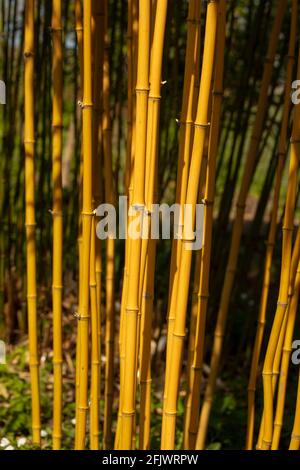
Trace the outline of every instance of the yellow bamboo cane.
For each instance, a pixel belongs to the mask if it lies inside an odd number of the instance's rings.
[[[36,296],[36,252],[35,229],[35,186],[34,163],[35,130],[34,121],[34,0],[26,0],[25,7],[25,25],[24,48],[24,58],[25,62],[24,69],[24,138],[25,160],[25,215],[26,237],[27,279],[27,298],[28,320],[29,348],[29,359],[31,383],[32,405],[32,424],[33,442],[40,446],[40,402],[39,379],[39,364],[37,338],[37,319]]]
[[[264,403],[264,428],[262,446],[262,450],[267,450],[271,447],[273,431],[273,398],[272,375],[273,363],[276,351],[276,348],[287,306],[290,274],[293,224],[297,182],[297,174],[299,162],[300,126],[300,105],[295,105],[294,110],[293,125],[291,141],[291,151],[287,192],[283,228],[282,253],[282,261],[278,301],[274,319],[264,362],[263,373]],[[300,50],[299,52],[297,70],[297,78],[300,78]]]
[[[193,286],[192,299],[191,314],[189,332],[188,354],[187,365],[187,391],[185,404],[184,425],[184,430],[183,447],[186,451],[191,448],[189,436],[189,430],[192,411],[191,406],[191,401],[190,399],[192,387],[191,377],[191,373],[194,355],[195,345],[195,339],[197,319],[197,315],[198,295],[200,275],[201,256],[201,252],[197,250],[196,256],[195,269],[194,273]]]
[[[255,413],[255,394],[256,388],[257,372],[262,342],[264,332],[267,303],[270,283],[271,270],[276,231],[278,210],[280,191],[285,161],[287,146],[287,135],[290,107],[290,85],[292,78],[294,59],[296,35],[297,1],[294,0],[292,4],[291,25],[287,61],[286,83],[284,97],[284,105],[281,128],[278,147],[278,157],[273,198],[273,205],[267,243],[262,290],[257,327],[252,357],[248,388],[248,414],[246,444],[246,450],[251,450],[253,446],[253,440]]]
[[[121,449],[131,449],[136,405],[135,404],[135,398],[137,343],[137,322],[139,307],[139,287],[141,244],[141,238],[130,238],[130,248],[128,290],[126,308],[125,331],[124,386],[124,394],[122,407]],[[133,203],[133,207],[140,214],[144,213],[145,199],[145,173],[146,151],[147,117],[147,105],[149,86],[150,25],[150,0],[139,0],[138,60],[137,65],[136,106],[136,144],[134,166]],[[140,221],[142,217],[138,216]]]
[[[78,305],[80,305],[81,298],[82,274],[82,216],[81,212],[82,202],[82,178],[83,174],[82,161],[82,144],[81,147],[80,155],[79,186],[79,200],[78,235],[78,255],[79,259],[78,268]],[[83,82],[83,34],[82,13],[81,0],[75,0],[75,26],[79,59],[80,75],[80,101],[82,100]],[[77,328],[76,351],[76,362],[75,385],[76,390],[75,407],[75,420],[78,421],[77,411],[78,413],[79,381],[79,367],[80,347],[79,328]]]
[[[62,62],[62,37],[61,14],[61,0],[53,0],[52,17],[52,30],[53,52],[52,70],[53,90],[53,107],[52,144],[52,167],[53,189],[53,208],[52,212],[53,220],[53,282],[52,286],[53,310],[53,354],[54,388],[53,423],[53,450],[59,450],[61,446],[62,406],[62,281],[62,256],[63,234],[62,205],[62,89],[63,85],[62,80],[63,69]]]
[[[92,73],[91,54],[92,50],[91,37],[91,0],[85,0],[83,7],[83,52],[84,74],[83,100],[82,104],[83,126],[83,195],[82,218],[82,281],[81,296],[79,308],[79,338],[80,342],[79,367],[79,387],[78,408],[76,424],[76,432],[75,441],[77,450],[84,449],[85,445],[86,429],[86,418],[88,407],[88,349],[89,327],[89,286],[90,264],[91,231],[93,214],[92,209],[92,100]]]
[[[101,321],[100,304],[101,280],[96,276],[99,276],[99,260],[101,263],[101,256],[100,251],[101,247],[100,240],[96,238],[95,218],[93,217],[91,237],[90,266],[90,300],[91,322],[91,385],[90,416],[90,448],[93,450],[99,450],[99,410],[100,388],[100,341],[101,339],[99,322]],[[100,201],[100,162],[99,149],[100,145],[99,141],[101,116],[101,84],[103,60],[103,43],[102,39],[103,13],[100,3],[93,0],[92,5],[92,24],[93,46],[94,63],[93,78],[93,144],[92,148],[93,154],[93,171],[92,186],[93,203],[96,207]]]
[[[126,161],[125,170],[125,193],[128,198],[128,205],[131,206],[132,202],[132,194],[135,147],[135,116],[136,100],[135,91],[137,70],[137,50],[138,28],[138,0],[130,0],[128,4],[128,125]],[[125,335],[125,315],[128,287],[128,281],[130,241],[127,236],[125,244],[125,261],[123,279],[120,322],[119,342],[120,360],[120,383],[119,406],[115,444],[115,449],[119,448],[122,411],[123,396],[125,345],[124,339]],[[128,213],[126,215],[128,220]]]
[[[96,229],[93,217],[91,236],[90,267],[90,301],[91,323],[91,388],[90,397],[91,395],[90,404],[90,446],[91,450],[99,450],[99,411],[100,379],[100,356],[99,358],[100,350],[99,346],[98,323],[99,317],[97,309],[97,288],[95,266],[95,252],[96,242],[95,237]]]
[[[209,126],[209,121],[208,111],[215,50],[218,12],[218,2],[214,1],[208,3],[202,69],[194,136],[193,147],[187,189],[186,202],[187,206],[192,208],[191,215],[189,221],[184,220],[183,235],[183,244],[180,262],[178,285],[178,293],[173,334],[170,353],[167,357],[167,361],[166,374],[167,374],[165,384],[167,388],[165,395],[165,404],[163,418],[163,432],[161,444],[162,449],[173,449],[175,440],[175,429],[177,409],[177,401],[183,345],[185,334],[185,321],[188,296],[188,287],[190,274],[192,250],[190,250],[191,244],[194,240],[194,235],[191,231],[195,221],[195,213],[202,160],[204,150],[206,133]]]

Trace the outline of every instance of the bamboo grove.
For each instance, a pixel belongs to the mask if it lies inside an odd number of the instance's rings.
[[[0,447],[6,438],[15,446],[22,435],[27,448],[91,450],[205,449],[300,450],[300,324],[299,317],[300,267],[299,167],[300,151],[300,5],[298,0],[183,0],[1,0],[0,5],[0,77],[6,88],[6,103],[0,105],[0,337],[6,348],[6,362],[0,360]],[[159,216],[153,218],[159,204]]]

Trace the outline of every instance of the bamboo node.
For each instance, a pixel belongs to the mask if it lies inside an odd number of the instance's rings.
[[[54,217],[62,217],[63,215],[62,211],[60,211],[49,209],[48,212]]]
[[[82,406],[78,406],[78,410],[81,411],[85,411],[89,409],[89,406],[87,405],[83,406],[85,405],[80,405]]]
[[[28,144],[35,144],[35,140],[33,139],[24,139],[24,141],[23,141],[25,145]]]
[[[155,95],[157,96],[153,95],[149,96],[151,95],[149,94],[148,100],[154,102],[159,102],[161,98],[161,96]]]
[[[139,312],[139,308],[137,307],[126,307],[126,312],[127,314],[131,313],[136,314],[134,313]]]
[[[200,371],[200,373],[203,369],[203,367],[201,366],[192,365],[191,368],[195,371]]]
[[[293,144],[299,144],[300,143],[300,139],[298,138],[293,138],[293,136],[290,140],[290,143]]]
[[[52,285],[52,290],[62,290],[63,288],[63,286],[61,285]]]
[[[175,416],[177,415],[177,411],[166,411],[163,413],[167,416]]]
[[[89,212],[90,211],[82,211],[81,214],[83,217],[89,217],[93,216],[93,211]]]
[[[229,267],[226,269],[226,272],[231,273],[235,273],[236,271],[236,267],[227,266]]]
[[[149,92],[149,87],[136,87],[136,93],[142,93]]]
[[[287,302],[282,302],[278,301],[277,304],[277,306],[285,308],[289,305],[288,304]]]
[[[34,52],[30,51],[24,51],[24,56],[25,58],[34,57],[35,53],[34,55]]]
[[[208,206],[212,206],[214,204],[214,200],[211,200],[204,198],[202,200],[203,205]]]
[[[173,336],[180,338],[185,338],[185,333],[179,333],[173,332]]]
[[[128,417],[135,416],[135,410],[131,411],[122,411],[122,415]]]
[[[39,365],[39,361],[35,360],[31,360],[33,361],[29,361],[30,368],[31,367],[38,367]]]
[[[201,128],[205,129],[209,128],[211,124],[210,122],[208,123],[196,123],[195,121],[194,126],[196,128]]]
[[[141,386],[143,384],[152,383],[152,379],[144,379],[142,380],[141,378],[140,382]]]
[[[37,297],[37,295],[35,294],[28,294],[27,297],[27,299],[36,299]]]
[[[48,28],[50,33],[57,32],[62,32],[62,27],[53,27],[51,26]]]
[[[300,435],[295,434],[291,434],[291,437],[293,440],[300,441]]]
[[[152,297],[151,293],[146,292],[144,293],[143,294],[143,298],[146,299],[151,299]]]
[[[246,208],[246,204],[245,203],[241,204],[242,203],[237,203],[236,206],[237,209],[244,210]]]
[[[221,97],[225,94],[223,93],[225,92],[221,91],[214,90],[213,93],[214,96],[219,96]]]
[[[265,59],[265,64],[272,64],[274,60],[274,57],[270,56],[267,56]]]
[[[93,103],[86,103],[82,101],[79,100],[78,102],[78,106],[79,105],[81,109],[87,108],[91,108],[93,107]]]
[[[52,361],[53,365],[53,366],[60,365],[64,362],[63,361],[62,359],[57,359]]]

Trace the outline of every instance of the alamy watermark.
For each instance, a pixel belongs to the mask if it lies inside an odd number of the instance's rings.
[[[116,239],[124,239],[128,238],[133,239],[171,239],[172,235],[176,239],[180,239],[185,242],[185,246],[187,250],[201,250],[203,242],[203,234],[204,204],[186,204],[182,205],[174,203],[171,207],[165,203],[159,204],[152,204],[150,208],[147,208],[143,205],[132,205],[128,207],[128,201],[126,196],[120,196],[118,203],[118,211],[114,205],[106,203],[99,205],[95,211],[96,216],[101,218],[96,227],[97,237],[102,240],[109,238]]]

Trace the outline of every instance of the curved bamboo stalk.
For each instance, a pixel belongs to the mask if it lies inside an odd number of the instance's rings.
[[[25,163],[25,212],[26,240],[27,276],[27,298],[28,320],[29,348],[29,359],[31,382],[32,406],[32,424],[33,442],[40,446],[40,400],[39,377],[39,365],[37,335],[37,318],[36,295],[36,251],[35,228],[35,187],[34,164],[35,129],[34,120],[34,0],[26,0],[25,7],[25,11],[24,66],[24,122],[25,120],[24,133]]]
[[[84,79],[82,111],[83,121],[83,191],[82,219],[82,279],[81,296],[79,308],[79,325],[78,323],[80,344],[79,365],[78,409],[77,413],[75,441],[77,450],[84,449],[85,445],[86,429],[86,418],[88,407],[88,349],[89,327],[89,286],[90,264],[91,232],[93,215],[92,206],[92,109],[92,79],[91,54],[92,50],[91,37],[91,17],[92,11],[91,4],[91,0],[86,0],[83,5],[83,57]]]
[[[300,127],[299,128],[300,109],[300,105],[295,105],[293,123],[291,142],[291,152],[287,193],[283,227],[282,256],[282,261],[278,301],[274,319],[264,362],[263,373],[264,403],[264,428],[262,444],[262,449],[267,451],[271,447],[273,432],[273,396],[272,377],[273,363],[279,336],[286,310],[288,299],[289,282],[290,274],[293,224],[297,182],[297,176],[299,161]],[[297,78],[300,78],[300,51],[299,51],[297,71]]]
[[[264,119],[266,113],[269,84],[271,80],[272,70],[279,33],[287,3],[285,0],[278,4],[275,20],[271,34],[269,46],[265,62],[263,75],[255,121],[245,165],[236,208],[236,214],[234,222],[230,248],[225,277],[218,314],[211,357],[211,370],[209,382],[207,386],[206,400],[201,412],[202,418],[202,422],[199,426],[199,433],[197,439],[197,448],[202,449],[205,444],[206,435],[208,423],[217,376],[222,349],[224,333],[230,298],[237,266],[239,249],[243,226],[243,220],[247,195],[249,190],[259,147],[259,144],[263,129]]]
[[[206,26],[200,87],[195,125],[193,147],[187,189],[187,193],[185,203],[192,208],[191,215],[191,220],[188,221],[189,229],[184,220],[183,235],[183,244],[180,261],[178,284],[178,292],[174,326],[172,337],[170,353],[167,355],[166,378],[165,385],[166,389],[165,396],[165,404],[163,417],[162,436],[161,445],[162,449],[173,449],[175,441],[175,430],[177,410],[177,401],[183,345],[185,334],[185,323],[192,252],[190,249],[190,243],[194,241],[194,234],[190,231],[194,224],[199,181],[204,150],[206,133],[209,126],[209,121],[208,111],[215,50],[218,12],[219,1],[212,1],[208,3],[207,10]]]

